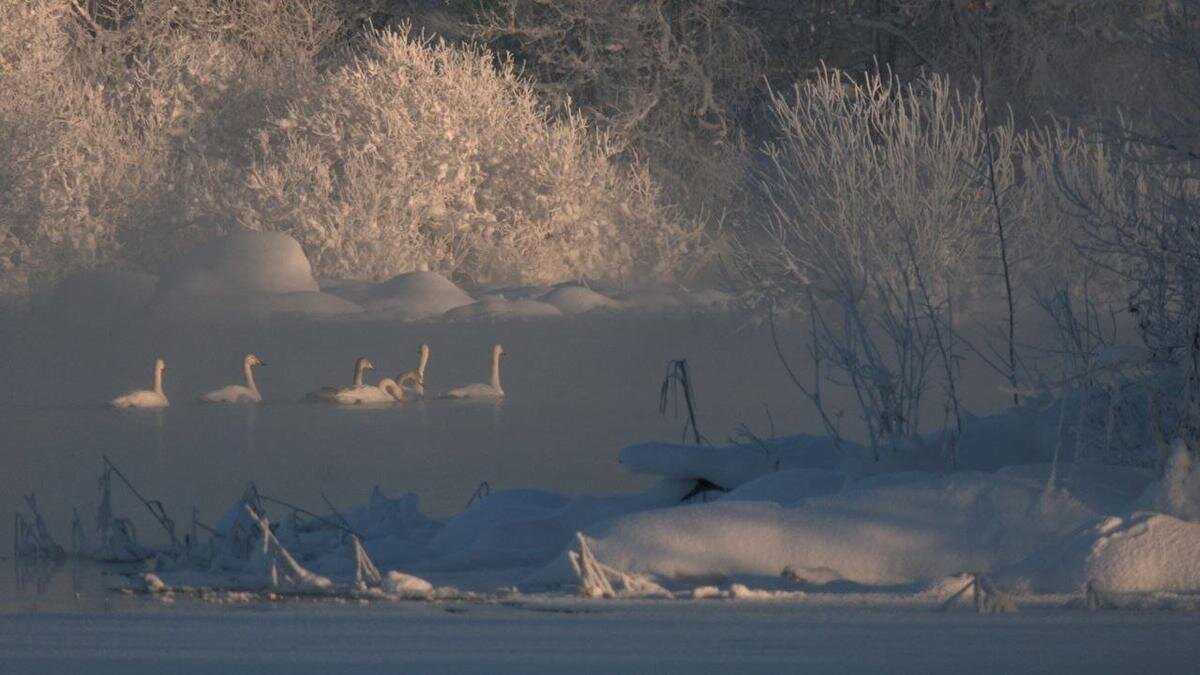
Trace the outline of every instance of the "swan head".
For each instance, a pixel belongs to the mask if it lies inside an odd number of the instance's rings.
[[[497,344],[494,345],[492,350],[493,358],[498,359],[506,355],[506,353],[501,345]]]
[[[246,354],[244,361],[245,365],[253,367],[256,366],[265,366],[266,364],[257,356],[253,354]]]
[[[165,360],[162,358],[156,358],[154,365],[155,374],[165,372],[167,368]]]
[[[374,365],[368,358],[364,357],[359,357],[356,362],[356,368],[363,370],[370,370],[374,369]]]
[[[421,358],[428,358],[430,351],[428,344],[421,344],[418,353]]]

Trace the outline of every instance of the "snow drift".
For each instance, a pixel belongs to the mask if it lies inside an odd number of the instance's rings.
[[[359,312],[361,307],[343,298],[320,292],[308,260],[298,242],[289,236],[281,233],[246,231],[212,239],[185,256],[174,269],[159,281],[156,300],[160,310],[170,317],[188,319],[211,319],[257,317],[289,313],[310,316],[321,316]]]

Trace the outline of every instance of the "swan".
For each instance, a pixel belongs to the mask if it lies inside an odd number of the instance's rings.
[[[419,364],[416,369],[407,371],[398,375],[395,381],[397,385],[403,388],[407,381],[411,386],[411,389],[414,395],[420,397],[424,397],[424,376],[426,368],[430,355],[430,347],[426,344],[422,344],[419,349]]]
[[[374,365],[365,357],[359,357],[355,363],[353,383],[350,387],[342,387],[326,386],[321,388],[306,395],[305,400],[315,402],[327,402],[336,401],[336,396],[341,392],[356,388],[360,388],[364,386],[364,375],[366,370],[374,369]]]
[[[497,344],[492,347],[491,378],[490,384],[480,383],[469,384],[452,389],[442,394],[442,398],[501,398],[505,396],[500,381],[500,360],[506,353],[501,345]]]
[[[115,398],[110,402],[113,407],[124,408],[163,408],[168,406],[169,402],[163,391],[163,374],[166,369],[165,359],[157,358],[154,363],[154,390],[136,390]]]
[[[248,354],[244,357],[243,366],[243,372],[246,384],[242,385],[235,384],[226,386],[203,395],[200,400],[209,403],[257,403],[262,401],[262,397],[257,387],[253,374],[253,367],[266,365],[255,354]]]

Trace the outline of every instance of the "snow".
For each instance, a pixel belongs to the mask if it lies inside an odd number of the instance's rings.
[[[212,239],[198,247],[188,255],[163,278],[160,292],[167,295],[201,295],[235,293],[253,293],[276,294],[315,292],[320,290],[308,261],[298,241],[285,234],[272,232],[244,231]]]
[[[949,476],[915,474],[880,477],[859,481],[835,495],[813,497],[792,508],[766,502],[718,501],[629,514],[585,531],[593,538],[596,557],[620,570],[678,580],[725,578],[737,575],[778,577],[786,567],[802,575],[804,570],[818,570],[842,580],[869,585],[885,585],[925,581],[967,570],[988,570],[1019,561],[1056,538],[1066,536],[1096,516],[1093,512],[1067,496],[1045,504],[1039,486],[992,474],[962,473]]]
[[[384,591],[404,599],[430,599],[434,594],[434,586],[424,579],[392,570],[382,581]]]
[[[312,317],[357,313],[363,309],[356,304],[336,296],[320,292],[307,258],[296,240],[282,233],[245,231],[210,240],[189,253],[159,281],[155,303],[157,310],[170,319],[192,322],[219,319],[255,318],[283,314],[296,314]]]
[[[1200,524],[1183,521],[1167,515],[1144,512],[1135,512],[1127,516],[1110,516],[1095,524],[1082,529],[1060,542],[1055,542],[1028,559],[1002,572],[997,578],[1009,587],[1025,592],[1050,593],[1071,593],[1083,591],[1089,583],[1102,592],[1128,593],[1173,591],[1193,593],[1200,589]]]
[[[563,314],[579,314],[599,310],[606,310],[611,311],[619,308],[619,303],[591,289],[579,285],[567,284],[556,287],[540,297],[540,301],[554,306]]]
[[[441,315],[452,309],[473,303],[474,298],[446,278],[434,272],[419,271],[401,274],[377,285],[366,287],[350,295],[367,308],[374,311],[386,310],[389,315],[404,319],[422,319]]]

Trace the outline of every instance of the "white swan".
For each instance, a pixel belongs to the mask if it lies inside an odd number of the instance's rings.
[[[208,403],[257,403],[263,400],[255,382],[252,368],[265,365],[255,354],[248,354],[244,357],[243,366],[243,372],[246,385],[229,385],[202,395],[201,400]]]
[[[154,390],[136,390],[115,398],[110,402],[113,407],[124,408],[163,408],[168,406],[169,402],[163,391],[163,374],[166,369],[166,362],[161,358],[157,358],[154,363]]]
[[[365,357],[360,357],[356,360],[353,383],[350,387],[344,387],[326,386],[307,394],[305,400],[313,402],[336,402],[336,397],[338,393],[352,389],[359,388],[364,386],[364,375],[366,370],[374,369],[374,367],[370,360]]]
[[[505,396],[500,381],[500,360],[506,353],[501,345],[497,344],[492,347],[491,378],[490,384],[480,383],[469,384],[452,389],[442,394],[442,398],[501,398]]]
[[[406,383],[410,384],[413,394],[418,397],[424,397],[424,378],[426,367],[428,363],[430,355],[430,347],[426,344],[422,344],[419,349],[419,364],[416,369],[407,371],[398,375],[395,381],[397,385],[403,389]],[[400,400],[404,400],[401,396]]]

